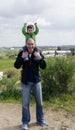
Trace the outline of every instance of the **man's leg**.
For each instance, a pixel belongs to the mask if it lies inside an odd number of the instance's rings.
[[[35,83],[32,89],[33,91],[36,103],[36,114],[37,122],[40,121],[40,122],[44,120],[43,106],[42,97],[42,92],[41,83],[40,82],[36,84]]]
[[[42,91],[41,82],[38,83],[33,85],[33,91],[36,103],[36,115],[37,123],[40,125],[45,126],[49,125],[45,122],[44,117],[43,106],[42,95]]]
[[[30,112],[29,108],[30,96],[30,89],[31,91],[30,87],[31,89],[30,85],[28,85],[22,84],[22,123],[24,124],[28,124],[28,123],[30,120]]]

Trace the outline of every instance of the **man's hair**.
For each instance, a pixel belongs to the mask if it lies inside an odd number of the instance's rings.
[[[27,27],[27,31],[29,29],[34,29],[34,26],[32,25],[28,25]]]
[[[27,39],[26,43],[29,41],[33,41],[35,43],[33,38],[28,38],[30,39]]]

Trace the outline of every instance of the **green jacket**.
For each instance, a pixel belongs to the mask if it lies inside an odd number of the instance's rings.
[[[39,30],[39,29],[36,25],[36,28],[33,34],[32,35],[28,34],[26,30],[26,26],[23,26],[22,31],[22,32],[24,35],[26,39],[26,41],[30,38],[34,39],[35,43],[36,41],[36,35],[38,34]]]

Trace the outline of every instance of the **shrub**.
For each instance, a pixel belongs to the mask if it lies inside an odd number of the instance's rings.
[[[10,78],[6,79],[3,79],[4,83],[3,81],[4,87],[0,95],[1,100],[2,99],[6,99],[12,97],[16,99],[20,98],[21,96],[21,89],[18,88],[16,84],[17,79],[13,78],[12,79]]]
[[[73,74],[74,76],[75,69],[74,65],[75,66],[74,62],[72,62],[66,58],[57,58],[53,59],[47,60],[47,67],[43,72],[41,69],[41,73],[43,78],[42,85],[43,83],[43,95],[45,99],[49,99],[50,96],[57,96],[62,93],[69,93],[69,85],[72,80]]]
[[[17,70],[13,68],[14,69],[11,68],[9,69],[7,69],[4,73],[5,76],[6,74],[8,78],[12,78],[18,76],[16,77],[20,78],[19,70],[18,72]]]
[[[20,85],[21,87],[20,82],[20,74],[17,70],[16,72],[15,69],[9,69],[5,71],[4,74],[4,75],[8,75],[1,80],[0,81],[0,98],[3,99],[9,98],[12,97],[17,99],[21,97],[21,89]]]

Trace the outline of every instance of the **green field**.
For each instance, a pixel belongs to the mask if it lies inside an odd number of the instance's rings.
[[[7,69],[11,69],[12,68],[13,70],[14,66],[14,61],[16,60],[12,59],[0,59],[0,71],[4,71],[3,72],[7,70]]]

